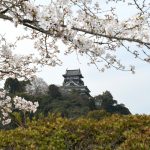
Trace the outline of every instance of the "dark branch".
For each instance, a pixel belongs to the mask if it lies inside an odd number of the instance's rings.
[[[142,13],[143,15],[144,13],[144,12],[137,2],[137,0],[134,0],[134,2],[137,7]]]
[[[120,37],[108,35],[94,32],[95,31],[88,31],[88,30],[75,27],[72,27],[72,31],[73,30],[79,31],[84,33],[93,35],[101,37],[104,37],[110,39],[115,39],[119,41],[125,41],[138,43],[144,45],[149,45],[150,47],[150,43],[141,41],[141,40],[133,38],[130,38]],[[38,31],[52,36],[53,35],[51,31],[47,30],[45,30],[39,27],[36,21],[32,21],[24,19],[25,20],[19,20],[20,24],[22,24],[27,27]],[[10,17],[0,13],[0,18],[3,19],[11,21],[14,20]],[[65,28],[66,28],[66,25],[60,25]]]
[[[0,12],[0,14],[5,14],[9,9],[8,8]]]

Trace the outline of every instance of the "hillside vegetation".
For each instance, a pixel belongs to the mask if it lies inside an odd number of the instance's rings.
[[[109,91],[106,91],[94,97],[85,95],[80,95],[80,93],[79,92],[74,90],[70,92],[71,93],[65,95],[60,91],[60,87],[57,86],[53,84],[48,86],[42,79],[38,78],[31,85],[30,81],[20,81],[17,79],[8,78],[5,82],[4,90],[8,91],[8,92],[11,97],[17,96],[21,96],[27,100],[34,102],[34,101],[38,101],[39,105],[38,110],[36,114],[42,113],[42,114],[46,115],[49,113],[61,113],[63,117],[64,116],[68,118],[76,118],[85,115],[89,112],[95,110],[101,110],[103,109],[112,114],[114,113],[126,115],[131,114],[129,110],[124,104],[119,104],[116,99],[115,101],[112,95]],[[96,105],[97,102],[100,105]]]
[[[94,97],[91,97],[84,95],[81,96],[77,91],[71,91],[69,95],[64,95],[59,91],[59,87],[55,85],[45,86],[47,88],[45,93],[41,92],[40,88],[34,88],[37,89],[29,92],[29,93],[25,91],[26,82],[20,82],[16,80],[9,79],[5,87],[11,97],[17,95],[22,97],[33,102],[38,101],[39,105],[38,109],[35,114],[26,112],[25,114],[19,110],[14,109],[10,115],[11,115],[12,122],[9,124],[4,126],[0,123],[0,150],[150,150],[150,116],[146,115],[132,115],[127,107],[123,104],[118,104],[117,99],[116,101],[108,90],[99,95]]]

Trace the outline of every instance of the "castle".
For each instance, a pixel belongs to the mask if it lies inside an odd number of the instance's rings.
[[[82,79],[83,77],[81,73],[80,69],[75,69],[77,70],[66,70],[66,73],[63,75],[64,79],[63,86],[61,86],[61,90],[62,92],[67,94],[71,92],[72,91],[76,91],[80,93],[80,95],[85,95],[90,96],[90,91],[87,86],[85,86],[83,81]]]

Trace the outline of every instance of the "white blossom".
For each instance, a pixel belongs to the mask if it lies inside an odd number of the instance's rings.
[[[34,79],[32,80],[30,85],[29,83],[26,87],[26,92],[32,95],[35,95],[46,94],[48,90],[48,86],[46,82],[41,78],[40,78],[34,77],[36,78],[32,78]]]
[[[16,96],[13,100],[16,110],[17,109],[27,112],[31,112],[35,113],[37,109],[38,105],[39,107],[38,102],[31,103],[33,102],[29,101],[28,101],[23,98]]]
[[[39,106],[38,102],[34,102],[28,101],[23,98],[17,96],[12,99],[10,98],[12,97],[6,96],[6,92],[4,91],[0,91],[0,120],[4,126],[5,125],[6,125],[10,123],[11,121],[10,113],[12,113],[15,109],[16,111],[16,109],[24,112],[28,112],[32,113],[31,112],[35,113],[37,109],[38,105]]]
[[[4,125],[8,125],[7,124],[11,123],[11,119],[9,118],[10,119],[6,119],[2,121],[3,126]]]
[[[101,62],[102,64],[100,70],[103,68],[108,69],[105,66],[115,67],[117,69],[131,71],[130,67],[125,67],[125,65],[120,63],[121,62],[117,55],[118,49],[123,48],[128,52],[132,53],[135,56],[134,52],[130,46],[131,44],[138,47],[138,52],[140,52],[137,58],[144,61],[149,62],[149,57],[150,41],[150,28],[149,24],[150,20],[150,12],[148,0],[140,2],[136,2],[133,0],[129,3],[126,1],[121,0],[117,1],[114,0],[104,1],[108,5],[108,9],[104,10],[100,1],[88,0],[57,0],[51,1],[46,5],[37,5],[35,1],[9,0],[0,0],[1,4],[0,8],[1,12],[0,19],[11,20],[17,28],[19,24],[24,25],[26,30],[30,32],[28,36],[23,35],[20,39],[28,38],[34,41],[34,46],[38,53],[38,57],[33,57],[18,56],[16,57],[11,51],[12,47],[9,47],[4,36],[0,40],[0,46],[1,58],[3,63],[1,68],[0,77],[11,76],[14,74],[18,76],[26,76],[30,77],[38,70],[34,68],[38,65],[37,64],[53,66],[61,65],[61,62],[58,56],[60,52],[57,45],[60,40],[66,45],[65,54],[69,54],[75,51],[82,55],[88,55],[91,62],[95,64]],[[134,15],[123,20],[119,19],[117,11],[117,3],[121,3],[123,2],[125,6],[131,7],[135,7],[136,10]],[[107,58],[106,53],[110,55],[109,59]],[[144,47],[144,53],[141,52]],[[115,7],[111,7],[110,3]],[[141,8],[137,6],[138,4]],[[114,60],[114,55],[116,56]]]

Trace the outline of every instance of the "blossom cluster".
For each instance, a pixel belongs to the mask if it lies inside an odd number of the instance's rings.
[[[66,46],[65,54],[71,53],[75,51],[82,55],[88,55],[90,59],[90,63],[94,64],[99,62],[103,64],[102,70],[105,70],[107,68],[114,67],[121,70],[126,70],[134,72],[134,67],[129,67],[127,70],[125,65],[121,64],[121,62],[117,55],[118,49],[122,48],[126,51],[132,54],[134,57],[147,62],[150,62],[150,57],[149,53],[150,45],[150,24],[149,26],[150,18],[150,11],[149,7],[150,3],[146,0],[142,0],[141,2],[133,0],[129,3],[128,1],[120,0],[105,0],[106,4],[113,3],[123,3],[129,7],[134,7],[136,10],[134,15],[124,20],[120,20],[116,11],[115,12],[116,7],[109,7],[105,10],[102,6],[101,2],[92,0],[55,0],[46,5],[37,5],[35,1],[29,0],[28,1],[22,0],[10,0],[9,2],[6,0],[0,0],[1,4],[0,8],[1,12],[0,18],[6,20],[10,20],[14,23],[16,27],[20,24],[25,25],[26,29],[30,29],[30,37],[34,42],[35,49],[37,49],[40,57],[38,57],[36,62],[43,65],[48,64],[46,65],[54,66],[62,63],[58,58],[58,54],[61,50],[58,50],[58,41],[62,41]],[[132,45],[138,49],[136,53],[132,50]],[[30,57],[26,62],[35,62],[33,61],[29,61]]]
[[[38,102],[34,102],[34,103],[30,101],[28,101],[23,98],[17,96],[12,99],[11,97],[7,96],[6,95],[6,91],[0,91],[0,120],[4,126],[5,125],[6,125],[10,123],[11,122],[11,118],[10,114],[15,110],[19,110],[25,112],[31,112],[35,113],[37,109],[38,105],[39,106]]]
[[[29,78],[33,76],[37,70],[36,64],[37,66],[37,61],[34,57],[33,59],[33,55],[30,54],[25,56],[16,54],[13,54],[12,50],[15,48],[15,44],[9,43],[6,40],[4,36],[0,36],[0,63],[1,61],[0,70],[0,78],[2,79],[6,77],[20,77]]]
[[[31,112],[35,113],[37,109],[38,105],[39,106],[38,102],[34,102],[34,103],[30,101],[28,101],[23,98],[16,96],[13,100],[15,107],[15,109],[17,109],[21,110],[25,112]]]
[[[0,121],[1,121],[3,125],[9,124],[11,121],[10,116],[9,118],[9,113],[12,113],[12,107],[11,98],[9,96],[5,96],[6,92],[4,91],[0,91]]]
[[[48,91],[48,86],[46,82],[41,78],[33,78],[30,83],[31,84],[26,85],[26,92],[31,95],[42,95],[43,93],[43,95],[47,93]]]

